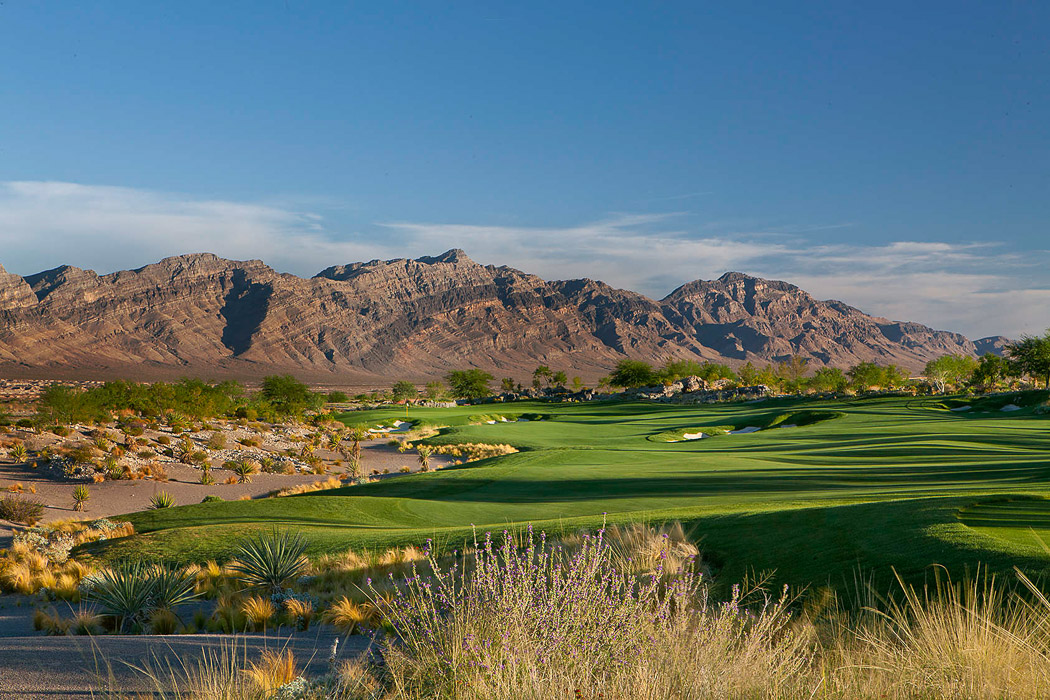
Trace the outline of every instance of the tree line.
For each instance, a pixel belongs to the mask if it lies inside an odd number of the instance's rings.
[[[259,392],[250,393],[236,380],[212,383],[199,379],[185,378],[175,382],[141,383],[115,380],[87,390],[56,383],[47,387],[36,402],[37,423],[89,423],[109,421],[113,414],[130,412],[148,418],[176,414],[199,420],[220,417],[243,418],[274,422],[291,417],[300,417],[307,411],[321,409],[328,400],[327,395],[313,391],[290,375],[275,375],[264,378]]]
[[[945,355],[928,362],[924,370],[924,375],[934,388],[941,393],[954,389],[968,387],[988,390],[1016,384],[1027,378],[1031,379],[1033,383],[1041,383],[1050,390],[1050,329],[1043,336],[1025,336],[1020,340],[1006,346],[1004,356],[987,353],[978,359],[957,355]]]

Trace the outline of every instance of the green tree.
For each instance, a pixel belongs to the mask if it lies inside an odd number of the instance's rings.
[[[469,399],[483,398],[489,394],[489,383],[494,379],[492,374],[479,369],[453,371],[446,375],[445,379],[450,386],[452,395],[458,398]]]
[[[432,381],[427,383],[425,389],[425,394],[428,399],[434,401],[438,400],[444,397],[446,393],[446,387],[439,381]]]
[[[276,375],[265,377],[262,383],[261,396],[280,414],[288,415],[300,413],[311,405],[311,393],[306,385],[298,381],[291,374],[285,375]]]
[[[803,377],[808,369],[809,359],[798,355],[793,355],[786,361],[778,364],[778,375],[788,383],[797,387],[800,381]]]
[[[809,387],[818,392],[839,392],[844,390],[848,384],[848,380],[842,370],[838,368],[828,367],[822,367],[815,372],[813,377],[809,379],[808,383]]]
[[[554,386],[564,387],[568,380],[567,376],[565,372],[560,370],[553,373],[551,381]]]
[[[745,365],[742,366],[738,372],[739,379],[742,386],[753,386],[759,383],[758,378],[759,371],[754,366],[752,362],[748,361]]]
[[[927,363],[924,370],[924,376],[937,387],[938,393],[945,393],[948,387],[961,385],[968,381],[973,374],[978,364],[973,358],[959,355],[949,354],[937,358]]]
[[[391,390],[392,396],[395,401],[406,401],[418,397],[418,392],[415,385],[411,382],[405,380],[401,380],[394,383]]]
[[[1044,380],[1046,388],[1050,389],[1050,329],[1042,336],[1025,336],[1019,341],[1007,346],[1009,357],[1023,373],[1035,378]]]
[[[549,366],[544,365],[540,365],[533,372],[533,385],[538,388],[541,382],[545,382],[549,388],[551,385],[553,373]]]
[[[994,387],[1004,380],[1008,374],[1010,363],[1006,359],[992,353],[987,353],[979,359],[970,379],[971,385],[982,387]]]
[[[59,384],[50,384],[41,394],[37,402],[37,408],[40,415],[53,423],[73,423],[80,411],[80,405],[82,401],[81,392],[67,385]]]
[[[572,379],[572,390],[577,393],[583,389],[583,382],[580,376],[574,376]]]
[[[757,372],[756,380],[757,384],[764,385],[779,390],[783,388],[783,379],[772,364],[767,364],[765,367]]]
[[[884,375],[883,369],[876,364],[871,362],[862,362],[848,369],[847,374],[851,385],[854,389],[861,390],[868,390],[882,385]]]
[[[515,382],[513,378],[507,377],[501,380],[501,390],[506,393],[510,393],[515,391]]]
[[[906,386],[910,380],[910,373],[906,370],[895,365],[889,365],[882,368],[882,386],[887,388],[896,389]]]
[[[611,385],[626,388],[631,388],[650,385],[656,382],[657,378],[651,366],[645,361],[625,359],[619,362],[608,380]]]
[[[348,401],[348,397],[346,393],[341,391],[331,391],[327,396],[327,403],[345,403]]]

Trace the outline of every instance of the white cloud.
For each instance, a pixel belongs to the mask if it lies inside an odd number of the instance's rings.
[[[658,298],[687,280],[713,278],[731,269],[792,282],[821,298],[838,298],[869,313],[956,330],[974,336],[1039,332],[1050,324],[1050,273],[1045,272],[1047,251],[1028,252],[1025,256],[989,244],[901,241],[872,246],[848,241],[832,245],[811,243],[804,236],[817,230],[848,229],[850,224],[744,232],[727,223],[713,222],[685,229],[678,214],[616,214],[594,222],[568,227],[518,227],[408,222],[381,223],[373,234],[342,238],[325,229],[324,217],[314,211],[298,211],[294,206],[201,199],[136,189],[55,182],[0,182],[0,261],[11,271],[27,274],[66,263],[104,272],[140,266],[169,255],[205,251],[235,259],[260,258],[279,270],[308,276],[330,265],[370,259],[435,255],[455,246],[484,264],[507,265],[554,280],[587,276]]]

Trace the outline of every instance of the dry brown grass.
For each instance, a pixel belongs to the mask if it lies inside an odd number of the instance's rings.
[[[289,648],[281,651],[266,650],[262,652],[258,662],[251,662],[245,670],[246,676],[258,691],[265,694],[272,693],[282,686],[296,679],[299,675],[294,655]]]
[[[344,486],[343,482],[337,477],[331,477],[324,480],[320,480],[307,484],[301,484],[280,489],[266,495],[269,497],[282,497],[338,488]]]
[[[270,599],[259,596],[251,596],[244,600],[241,604],[240,610],[247,624],[253,631],[260,632],[264,632],[274,619],[276,615],[276,610],[274,605]]]

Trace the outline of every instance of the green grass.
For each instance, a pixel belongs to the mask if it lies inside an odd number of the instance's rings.
[[[719,567],[723,580],[737,579],[749,571],[776,570],[778,579],[795,584],[850,584],[857,568],[888,577],[891,565],[908,578],[918,578],[935,562],[959,572],[982,563],[997,571],[1009,571],[1015,563],[1030,571],[1041,570],[1047,558],[1027,527],[1050,530],[1050,460],[1050,418],[1036,413],[1045,397],[1015,397],[1007,401],[1026,408],[1010,413],[952,412],[942,399],[877,398],[848,401],[771,400],[759,403],[688,407],[642,403],[512,404],[508,413],[494,408],[412,409],[409,419],[425,425],[448,426],[427,443],[508,443],[520,449],[519,453],[449,469],[291,498],[201,504],[129,515],[140,535],[92,547],[104,557],[147,555],[181,561],[231,555],[237,537],[277,524],[301,529],[312,553],[419,542],[427,538],[458,545],[476,526],[480,531],[519,527],[527,523],[551,531],[596,526],[603,522],[682,520],[700,541],[705,555]],[[760,432],[670,443],[654,437],[701,430],[706,426],[763,427]],[[402,409],[352,413],[343,417],[348,424],[387,424],[406,415]],[[542,421],[478,424],[478,416],[542,414]]]

